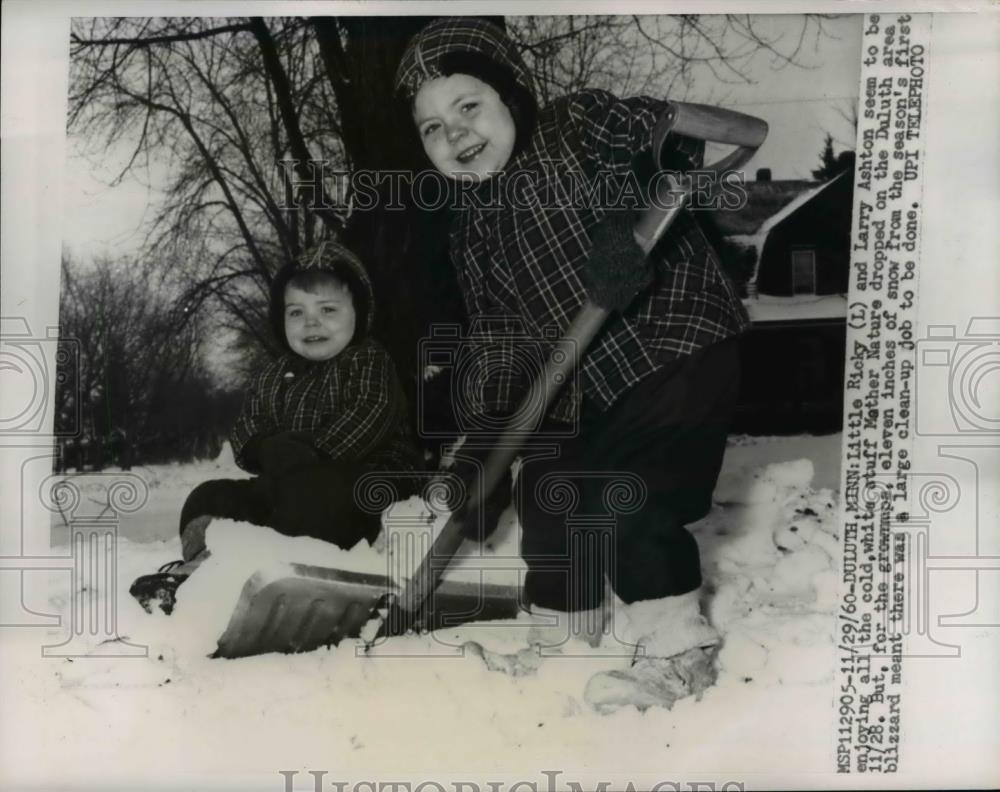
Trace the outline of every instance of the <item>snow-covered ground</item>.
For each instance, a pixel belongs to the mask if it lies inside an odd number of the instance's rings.
[[[208,539],[216,554],[182,587],[174,616],[145,613],[127,593],[131,580],[180,555],[175,522],[184,497],[200,480],[237,475],[231,460],[136,469],[151,489],[149,501],[137,514],[123,516],[117,552],[117,633],[131,645],[149,648],[144,656],[104,656],[110,645],[86,634],[79,639],[91,657],[42,658],[39,646],[59,642],[67,628],[7,630],[2,634],[6,685],[2,775],[18,785],[191,788],[221,785],[285,789],[279,770],[298,770],[297,786],[314,789],[308,770],[328,770],[326,783],[364,779],[433,779],[443,782],[527,779],[546,789],[543,770],[562,770],[562,781],[644,786],[702,776],[722,782],[779,772],[790,778],[832,768],[834,617],[837,600],[839,437],[732,438],[711,515],[692,527],[702,550],[707,614],[723,635],[719,682],[700,701],[682,700],[671,711],[625,709],[609,716],[592,712],[581,697],[586,681],[595,671],[627,665],[624,651],[592,650],[576,641],[541,662],[536,673],[516,677],[487,669],[481,658],[456,648],[472,639],[503,652],[523,644],[525,623],[462,627],[446,634],[393,639],[393,656],[360,657],[355,642],[300,655],[267,655],[237,660],[208,659],[247,568],[277,558],[384,571],[386,558],[370,547],[347,554],[312,540],[276,540],[271,531],[233,523],[213,523]],[[69,575],[52,571],[47,591],[49,609],[71,624]],[[484,556],[517,558],[517,524],[510,515]],[[481,556],[467,553],[455,574],[478,574]],[[517,579],[517,563],[509,563],[492,575]],[[413,500],[395,509],[415,513],[424,507]],[[221,560],[235,547],[242,547],[240,562]],[[55,524],[52,537],[65,541],[66,530]],[[107,592],[97,592],[100,605],[108,603]]]

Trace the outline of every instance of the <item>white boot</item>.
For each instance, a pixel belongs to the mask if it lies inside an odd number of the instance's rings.
[[[595,649],[600,643],[604,634],[607,617],[607,607],[603,604],[588,611],[565,612],[533,605],[530,608],[531,616],[539,621],[531,625],[527,639],[529,646],[537,647],[541,653],[550,654],[561,649],[572,637],[578,639]]]
[[[620,610],[628,621],[623,627],[627,641],[637,645],[636,658],[647,657],[669,658],[696,647],[711,647],[720,643],[720,635],[708,622],[701,612],[699,599],[701,590],[695,590],[685,594],[653,600],[644,600],[625,605]]]
[[[670,710],[676,700],[692,695],[698,697],[715,682],[717,673],[712,663],[721,637],[701,614],[698,590],[683,595],[633,603],[620,609],[628,619],[623,629],[626,639],[638,646],[631,668],[598,673],[589,680],[584,695],[588,703],[603,714],[631,704],[642,711],[652,706],[662,706]]]
[[[570,653],[573,649],[567,646],[572,638],[581,640],[593,647],[598,647],[605,627],[606,609],[603,605],[592,610],[572,613],[534,606],[530,607],[531,618],[535,620],[528,629],[527,646],[513,653],[506,653],[494,651],[475,641],[469,641],[462,645],[467,653],[481,659],[489,669],[517,677],[535,673],[540,666],[544,655],[564,654],[564,648]]]

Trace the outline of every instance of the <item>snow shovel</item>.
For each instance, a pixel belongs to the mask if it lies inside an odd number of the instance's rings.
[[[273,651],[289,652],[306,651],[358,636],[372,619],[380,620],[368,648],[386,637],[475,621],[514,618],[520,609],[520,592],[512,588],[441,580],[464,539],[464,528],[510,466],[533,427],[516,420],[509,424],[486,460],[482,477],[473,482],[466,503],[453,513],[414,573],[400,589],[389,577],[295,564],[284,567],[276,573],[258,572],[249,579],[213,657],[239,657]],[[611,279],[605,273],[595,299],[588,299],[553,350],[515,415],[544,415],[562,384],[568,379],[612,310],[621,309],[644,284],[629,286],[629,273],[614,273]],[[739,167],[752,156],[768,134],[766,122],[744,114],[710,106],[670,102],[654,131],[654,152],[659,152],[670,133],[738,147],[728,156],[704,170],[718,174]],[[648,255],[690,199],[695,189],[688,178],[671,174],[657,181],[656,193],[633,227],[636,243]],[[527,408],[542,403],[541,412]]]

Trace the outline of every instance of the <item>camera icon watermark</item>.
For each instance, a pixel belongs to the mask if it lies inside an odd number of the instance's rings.
[[[64,386],[79,383],[80,364],[80,346],[76,339],[60,337],[58,328],[48,327],[43,335],[35,335],[25,317],[0,317],[0,373],[4,380],[5,405],[0,416],[0,443],[7,437],[17,441],[75,435],[80,431],[80,399],[70,399],[52,434],[43,431],[47,425],[46,418],[51,405],[55,403],[55,394]]]
[[[454,425],[445,429],[429,417],[439,411],[439,391],[428,386],[429,376],[421,379],[417,396],[417,430],[420,437],[429,439],[453,437],[455,432],[498,441],[513,427],[521,443],[528,438],[545,439],[576,436],[577,422],[546,421],[546,387],[558,388],[560,393],[579,394],[578,368],[564,365],[576,356],[574,346],[561,337],[557,327],[547,327],[538,335],[529,332],[522,319],[515,316],[491,316],[474,320],[466,334],[459,325],[450,324],[433,326],[430,337],[419,340],[418,352],[421,369],[435,378],[446,377],[449,383],[447,390]]]
[[[940,468],[933,473],[908,472],[902,480],[893,475],[877,476],[863,489],[862,497],[880,537],[868,546],[871,557],[859,552],[859,561],[871,560],[867,575],[859,574],[858,601],[860,608],[874,602],[875,634],[884,638],[875,642],[873,654],[912,657],[961,657],[961,634],[953,628],[971,628],[976,631],[1000,625],[1000,547],[994,532],[987,532],[980,516],[996,513],[997,493],[985,485],[996,472],[1000,448],[991,445],[955,446],[939,447]]]
[[[916,433],[922,435],[1000,435],[1000,317],[972,317],[963,336],[958,336],[955,325],[930,325],[926,337],[917,341],[916,416]]]

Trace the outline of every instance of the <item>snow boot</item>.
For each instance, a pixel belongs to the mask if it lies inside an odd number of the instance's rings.
[[[541,663],[541,658],[534,646],[525,647],[514,653],[506,653],[490,650],[477,641],[467,641],[461,647],[470,655],[480,658],[486,666],[488,670],[503,673],[513,677],[520,677],[533,674],[537,671]]]
[[[526,646],[513,653],[495,652],[475,641],[466,642],[463,646],[471,655],[480,658],[490,671],[499,671],[515,678],[536,673],[545,655],[562,654],[564,645],[572,638],[577,638],[592,647],[597,647],[600,643],[605,625],[606,611],[604,605],[589,611],[565,612],[531,605],[530,612],[532,616],[545,618],[547,623],[536,623],[529,626]]]
[[[677,700],[693,695],[698,698],[716,682],[717,674],[714,664],[720,637],[701,614],[698,599],[700,593],[696,590],[683,595],[633,603],[621,609],[629,621],[624,627],[627,638],[638,646],[631,667],[626,670],[615,670],[598,673],[589,680],[584,693],[585,700],[598,712],[607,713],[630,704],[642,711],[656,705],[670,709]]]
[[[647,657],[637,659],[634,665],[627,670],[613,670],[597,674],[589,680],[584,693],[585,700],[599,713],[607,714],[626,706],[635,706],[640,712],[655,706],[671,709],[676,701],[693,695],[700,700],[702,693],[716,682],[717,674],[714,665],[715,648],[696,647],[669,658]]]
[[[152,613],[153,603],[157,604],[163,613],[170,615],[175,607],[177,587],[189,576],[185,574],[177,574],[173,570],[185,563],[182,559],[163,564],[156,573],[140,576],[131,585],[129,592],[148,613]]]
[[[189,561],[177,560],[162,565],[156,573],[141,576],[135,580],[128,591],[139,603],[147,613],[152,613],[153,602],[157,604],[163,613],[170,615],[175,607],[177,589],[210,554],[208,550],[204,550]]]
[[[536,606],[530,606],[531,616],[544,618],[547,622],[531,624],[527,638],[529,646],[535,648],[542,654],[558,653],[571,638],[577,638],[593,648],[599,646],[604,633],[607,616],[607,608],[602,604],[596,608],[585,611],[567,612]]]

